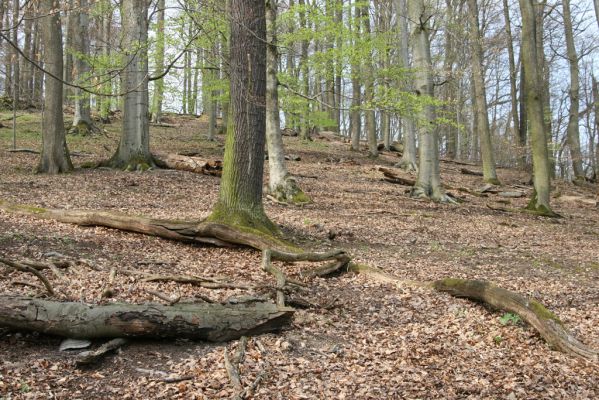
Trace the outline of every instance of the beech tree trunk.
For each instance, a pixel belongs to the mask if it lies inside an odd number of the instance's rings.
[[[495,163],[488,117],[486,96],[485,79],[483,71],[483,53],[481,33],[479,28],[477,0],[468,0],[468,12],[470,28],[470,35],[472,64],[472,68],[474,80],[473,84],[475,97],[475,108],[477,116],[478,128],[480,139],[481,150],[483,169],[483,180],[488,183],[496,184],[500,184],[496,174]]]
[[[580,92],[578,57],[574,41],[574,36],[572,26],[572,18],[570,10],[570,0],[562,0],[564,26],[568,59],[570,72],[570,84],[569,93],[570,103],[569,116],[567,130],[567,139],[569,147],[575,182],[585,182],[585,173],[583,167],[580,139],[579,124]]]
[[[418,171],[417,162],[416,135],[416,129],[413,118],[408,116],[402,120],[404,125],[403,136],[403,146],[404,150],[401,158],[397,166],[407,171]],[[397,9],[398,21],[400,25],[400,53],[401,65],[405,68],[409,68],[410,64],[409,53],[409,37],[410,33],[408,5],[406,0],[397,0]],[[410,85],[407,85],[406,90],[411,90]]]
[[[155,75],[161,75],[164,71],[165,47],[165,34],[164,30],[165,18],[165,0],[158,0],[157,5],[156,37],[155,62]],[[164,81],[162,77],[154,82],[154,90],[152,104],[152,122],[156,123],[160,123],[162,111],[162,105],[164,93]]]
[[[527,208],[541,213],[554,214],[550,207],[550,183],[549,162],[544,119],[542,93],[543,93],[541,72],[538,63],[536,36],[536,21],[533,0],[519,0],[522,18],[522,60],[526,76],[525,82],[526,104],[527,112],[530,125],[530,133],[532,145],[534,194]]]
[[[365,127],[370,157],[374,158],[378,157],[378,145],[376,129],[376,125],[375,112],[373,108],[372,102],[374,98],[374,78],[373,65],[370,59],[372,58],[372,54],[367,54],[364,65],[365,73],[364,84],[364,100],[368,105],[369,109],[365,111]],[[370,19],[369,2],[368,4],[362,8],[363,28],[362,33],[369,38],[371,35]]]
[[[278,331],[290,323],[293,313],[292,308],[280,308],[271,303],[229,304],[215,304],[211,303],[189,304],[184,303],[168,306],[157,304],[146,304],[142,305],[126,304],[91,305],[78,302],[62,302],[15,296],[0,296],[0,326],[13,329],[33,331],[71,338],[85,339],[134,337],[139,338],[180,338],[218,342],[236,339],[240,337]]]
[[[117,151],[108,163],[111,167],[127,170],[146,170],[155,165],[149,147],[148,89],[148,77],[147,46],[148,23],[147,19],[148,9],[148,2],[139,0],[123,0],[122,4],[123,42],[124,55],[122,64],[124,69],[122,76],[121,90],[125,92],[124,97],[123,124],[121,139]]]
[[[72,48],[75,53],[73,60],[73,69],[74,81],[79,85],[85,86],[88,80],[89,68],[88,61],[90,41],[89,34],[89,5],[88,0],[75,0],[74,8],[71,12]],[[80,89],[74,88],[74,98],[75,107],[73,125],[73,133],[85,135],[89,133],[93,125],[91,118],[90,100],[89,95]]]
[[[290,203],[305,203],[310,200],[301,190],[292,176],[288,173],[285,163],[284,151],[280,123],[280,116],[278,96],[278,86],[277,71],[279,63],[279,56],[277,48],[276,24],[277,18],[277,0],[266,0],[267,45],[266,64],[266,121],[265,125],[269,167],[269,183],[268,188],[269,194],[279,201]]]
[[[449,201],[445,194],[440,181],[438,135],[435,125],[435,110],[433,105],[427,100],[419,116],[418,126],[420,142],[419,157],[419,169],[416,183],[412,190],[412,197],[425,197],[435,201]],[[425,0],[416,0],[410,3],[410,18],[412,22],[412,30],[415,76],[414,89],[417,96],[434,97],[431,54],[430,49],[430,27],[431,7],[425,6]]]
[[[302,88],[304,96],[309,96],[310,92],[310,84],[308,62],[308,52],[309,44],[308,40],[301,40],[300,66],[303,83]],[[311,122],[307,115],[310,113],[310,106],[308,102],[300,116],[300,138],[304,140],[310,140],[310,124]],[[306,16],[306,0],[297,0],[300,7],[299,15],[300,25],[302,29],[309,29],[309,25]]]
[[[42,122],[43,127],[42,136],[42,146],[40,158],[36,172],[54,174],[67,172],[73,169],[65,137],[62,103],[63,97],[63,83],[47,74],[46,79],[44,102],[44,112]],[[43,57],[45,68],[52,74],[58,77],[62,76],[63,59],[62,38],[60,24],[59,6],[59,0],[41,0],[39,6],[41,21],[42,36],[44,40],[44,52]]]
[[[231,113],[226,137],[223,172],[218,200],[208,220],[236,226],[242,226],[252,228],[267,234],[278,232],[276,225],[269,220],[264,211],[262,200],[265,137],[266,49],[265,0],[230,0],[231,23],[230,46],[230,107]]]
[[[356,55],[351,55],[351,71],[352,93],[352,98],[350,115],[351,143],[351,150],[356,151],[360,151],[360,146],[361,128],[362,124],[361,119],[361,110],[360,112],[362,94],[361,93],[360,70],[360,66]],[[360,24],[359,20],[360,16],[360,7],[354,5],[354,16],[350,27],[355,30],[354,36],[358,35],[360,31]]]

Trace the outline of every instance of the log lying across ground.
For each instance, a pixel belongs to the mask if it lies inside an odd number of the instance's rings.
[[[383,173],[384,177],[383,179],[388,182],[408,186],[414,186],[416,181],[412,177],[405,173],[402,173],[401,170],[397,170],[381,166],[377,166],[377,170]]]
[[[207,160],[199,157],[175,154],[154,154],[154,158],[158,166],[165,168],[191,172],[200,174],[216,176],[222,176],[222,161],[218,160]]]
[[[366,275],[378,282],[395,284],[399,286],[427,286],[441,292],[446,292],[453,296],[466,298],[485,303],[494,308],[517,314],[527,323],[532,326],[552,349],[568,354],[595,361],[599,361],[599,352],[583,344],[571,334],[557,316],[536,300],[527,298],[517,293],[496,286],[489,282],[476,280],[467,280],[450,278],[429,282],[406,281],[398,277],[375,268],[363,265],[351,264],[348,270]]]
[[[92,305],[76,302],[62,302],[15,296],[0,296],[0,326],[21,330],[35,331],[64,337],[84,339],[137,337],[138,338],[182,338],[220,342],[236,339],[242,336],[259,334],[279,331],[290,323],[294,309],[283,307],[278,307],[274,304],[263,302],[244,304],[218,304],[210,303],[165,305],[155,304],[137,305],[129,304]]]

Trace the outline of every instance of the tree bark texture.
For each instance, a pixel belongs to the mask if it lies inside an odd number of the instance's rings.
[[[378,157],[378,145],[376,127],[376,123],[374,107],[372,103],[374,99],[374,76],[373,65],[371,61],[372,54],[368,54],[364,63],[364,70],[365,75],[364,84],[364,100],[367,104],[368,110],[365,111],[365,128],[369,152],[369,156],[373,158]],[[370,22],[370,9],[369,3],[362,8],[363,28],[362,32],[364,36],[368,37],[372,36]]]
[[[134,337],[139,338],[181,338],[219,342],[236,339],[240,337],[278,331],[290,323],[293,313],[292,309],[279,307],[271,303],[229,304],[217,304],[211,303],[189,304],[184,303],[168,306],[157,304],[146,304],[142,305],[118,303],[105,305],[93,305],[76,302],[62,302],[15,296],[0,296],[0,326],[21,330],[27,330],[71,338],[85,339]]]
[[[156,38],[155,61],[155,75],[161,75],[164,71],[165,49],[165,0],[158,0],[157,5]],[[154,90],[152,102],[152,122],[159,123],[161,119],[163,98],[164,94],[164,81],[162,77],[154,82]]]
[[[88,79],[89,69],[87,58],[89,55],[90,39],[89,34],[89,4],[88,0],[75,0],[74,4],[75,8],[71,11],[72,35],[72,48],[75,53],[72,59],[74,80],[77,84],[85,86]],[[73,122],[73,127],[77,129],[75,133],[86,135],[89,132],[93,124],[91,119],[90,100],[89,95],[82,90],[75,88],[74,93],[75,112]]]
[[[39,162],[36,172],[54,174],[67,172],[73,169],[66,142],[62,107],[63,93],[63,83],[50,76],[46,76],[44,103],[44,112],[42,122],[43,127],[42,136],[42,148]],[[58,0],[43,0],[39,2],[40,8],[42,35],[44,39],[44,53],[43,58],[46,69],[55,76],[62,77],[63,58],[62,39],[60,24],[60,17]]]

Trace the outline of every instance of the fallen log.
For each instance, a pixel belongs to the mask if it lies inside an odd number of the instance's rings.
[[[245,335],[255,335],[263,333],[279,331],[290,323],[294,309],[278,307],[273,303],[255,302],[248,304],[212,304],[208,303],[190,304],[179,304],[168,306],[157,304],[123,304],[93,305],[76,302],[61,302],[14,296],[0,296],[0,326],[13,329],[32,331],[66,337],[83,339],[135,337],[140,338],[181,338],[219,342],[235,339]]]
[[[402,185],[409,186],[414,186],[416,182],[415,179],[401,173],[401,172],[388,168],[381,166],[377,166],[377,170],[383,173],[385,181]]]
[[[222,161],[218,160],[207,160],[199,157],[174,154],[159,155],[154,154],[156,164],[162,168],[164,168],[190,172],[207,175],[218,176],[222,176]]]
[[[474,171],[466,168],[460,168],[460,171],[462,174],[476,176],[483,176],[483,173],[478,171]]]
[[[506,192],[502,192],[496,193],[499,195],[498,196],[506,198],[520,198],[525,196],[526,195],[524,192],[518,191],[504,191]]]
[[[378,282],[394,284],[399,287],[430,287],[437,291],[444,292],[456,297],[462,297],[485,303],[496,309],[518,314],[521,318],[535,329],[546,343],[553,349],[568,354],[596,361],[599,361],[599,352],[583,344],[571,334],[557,316],[536,300],[527,298],[517,293],[496,286],[489,282],[483,281],[448,278],[432,282],[414,281],[405,280],[376,268],[365,265],[350,263],[348,270],[365,275]]]

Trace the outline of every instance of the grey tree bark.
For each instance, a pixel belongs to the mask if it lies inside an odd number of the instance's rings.
[[[372,54],[368,54],[364,63],[364,101],[368,104],[368,108],[365,112],[365,127],[369,153],[369,157],[374,158],[378,157],[378,145],[376,127],[376,123],[374,107],[372,103],[374,99],[374,74],[372,62],[371,63]],[[369,6],[370,2],[362,8],[363,28],[362,33],[367,37],[371,37],[370,15]]]
[[[266,60],[266,114],[265,131],[268,150],[269,176],[268,193],[280,202],[299,204],[311,201],[298,186],[296,181],[288,172],[285,164],[283,144],[280,123],[280,114],[278,96],[278,86],[277,71],[279,63],[279,55],[277,47],[277,0],[266,0],[267,47]]]
[[[578,56],[574,41],[574,36],[572,26],[572,18],[570,8],[570,0],[562,0],[564,28],[565,32],[567,52],[570,74],[570,84],[569,93],[570,103],[569,116],[567,130],[567,138],[573,170],[574,178],[574,182],[585,182],[585,174],[583,166],[580,142],[579,121],[580,93]]]
[[[301,41],[300,66],[303,83],[303,96],[309,96],[310,90],[310,83],[308,63],[308,57],[309,41],[305,39]],[[304,140],[311,140],[310,135],[310,120],[307,115],[310,113],[310,107],[307,103],[300,117],[300,138]],[[306,0],[297,0],[300,7],[299,15],[300,25],[301,29],[309,29],[309,24],[306,15]]]
[[[444,192],[440,181],[438,135],[435,123],[435,107],[428,101],[422,108],[418,120],[418,129],[420,141],[419,157],[420,155],[418,177],[411,193],[413,197],[420,197],[429,198],[434,201],[447,202],[452,200]],[[423,96],[434,97],[432,66],[430,47],[430,20],[432,16],[432,7],[423,0],[414,0],[409,3],[409,15],[412,22],[412,30],[414,65],[415,70],[414,90],[417,96]]]
[[[89,55],[90,40],[89,33],[89,4],[88,0],[74,0],[74,8],[71,12],[71,28],[72,36],[71,45],[74,52],[72,59],[74,81],[80,85],[84,85],[88,78],[90,68],[86,59]],[[89,95],[80,89],[74,88],[74,101],[75,105],[74,116],[71,133],[86,135],[90,133],[93,128],[93,123],[91,117],[90,100]]]
[[[534,193],[528,205],[528,209],[545,214],[553,215],[550,205],[550,193],[549,162],[546,138],[542,95],[543,91],[542,74],[538,65],[536,19],[533,0],[519,0],[522,19],[522,61],[526,76],[525,83],[525,95],[532,148]]]
[[[360,78],[360,65],[355,55],[351,57],[351,71],[352,93],[352,98],[350,114],[350,126],[351,146],[351,150],[356,151],[360,151],[360,146],[361,128],[362,124],[361,119],[361,110],[360,112],[362,94]],[[360,25],[359,21],[361,11],[359,6],[354,3],[353,11],[354,11],[353,21],[351,23],[351,28],[355,30],[355,37],[360,33]]]
[[[63,82],[47,75],[45,89],[42,140],[42,148],[37,169],[37,173],[45,173],[54,174],[67,172],[73,169],[66,142],[62,107],[63,93]],[[59,4],[59,0],[42,0],[39,4],[39,9],[41,20],[40,26],[44,40],[44,48],[43,59],[45,67],[50,73],[58,77],[62,77],[63,59],[62,37],[60,23]]]
[[[396,166],[408,171],[418,171],[416,141],[416,129],[414,121],[410,116],[405,116],[402,121],[404,125],[403,144],[404,151],[400,160]],[[406,0],[396,0],[396,5],[398,20],[400,27],[400,57],[403,68],[409,68],[410,64],[409,53],[409,38],[410,34],[408,4]],[[411,86],[407,85],[406,90],[412,90]]]
[[[487,107],[485,81],[483,71],[483,56],[482,39],[478,20],[479,16],[477,0],[468,0],[468,16],[470,27],[470,35],[471,46],[472,68],[474,80],[475,108],[476,109],[483,167],[483,179],[485,182],[498,185],[500,183],[497,177],[490,130]]]
[[[123,0],[121,8],[123,25],[123,49],[124,53],[122,64],[124,68],[121,79],[121,90],[125,93],[124,98],[123,123],[122,133],[118,149],[108,163],[112,167],[130,171],[135,170],[146,170],[155,166],[153,158],[150,152],[149,141],[148,94],[148,77],[147,46],[148,24],[147,16],[148,12],[148,2],[139,0]]]
[[[66,3],[67,9],[65,13],[65,20],[63,33],[64,37],[63,67],[62,76],[64,81],[68,82],[72,82],[72,65],[73,67],[72,46],[73,34],[72,30],[73,20],[74,0],[67,0]],[[65,105],[70,104],[70,98],[72,94],[72,87],[65,85],[63,91],[63,102]]]
[[[165,49],[165,0],[158,0],[157,5],[156,37],[155,61],[155,75],[161,75],[164,71]],[[164,81],[162,77],[154,82],[154,89],[152,103],[152,122],[159,123],[162,116],[162,107],[164,92]]]

